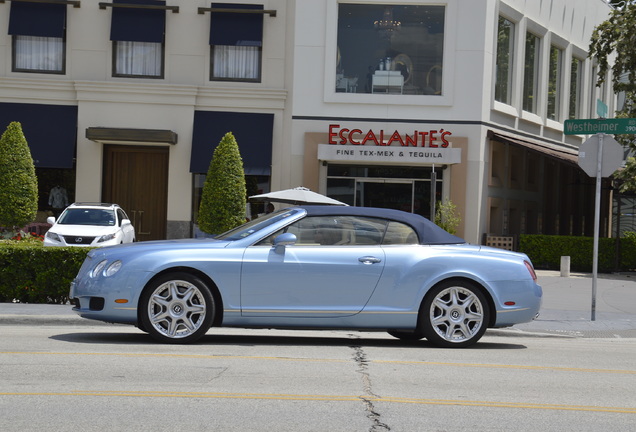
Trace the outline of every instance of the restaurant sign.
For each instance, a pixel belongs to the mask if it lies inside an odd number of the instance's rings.
[[[318,149],[318,159],[326,161],[335,161],[389,163],[416,164],[453,164],[461,162],[461,149],[448,147],[446,148],[422,148],[400,147],[382,147],[340,146],[336,146],[328,144],[319,144]]]
[[[350,162],[373,163],[430,164],[453,164],[461,162],[461,149],[450,147],[450,141],[451,132],[443,129],[423,131],[415,131],[410,135],[403,135],[398,131],[390,132],[369,130],[365,132],[359,129],[344,128],[336,124],[330,124],[329,129],[329,139],[328,144],[319,144],[318,149],[318,159],[326,161],[345,161]]]

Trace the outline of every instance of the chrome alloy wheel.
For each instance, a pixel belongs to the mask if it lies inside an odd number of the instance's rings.
[[[440,346],[466,346],[476,342],[482,336],[486,329],[487,323],[488,306],[482,294],[477,289],[462,283],[456,283],[439,289],[432,298],[428,310],[428,321],[429,327],[427,337],[435,339]]]
[[[147,318],[151,328],[162,336],[169,339],[183,339],[191,336],[200,329],[206,320],[206,316],[209,312],[206,306],[206,297],[202,291],[195,283],[186,280],[172,279],[157,286],[150,294],[147,304]]]

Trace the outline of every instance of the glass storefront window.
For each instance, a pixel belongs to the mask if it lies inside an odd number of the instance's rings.
[[[442,84],[445,6],[408,5],[352,4],[340,3],[339,7],[337,60],[335,92],[425,95],[442,95]]]
[[[346,165],[329,164],[328,168],[327,189],[328,196],[353,206],[389,208],[419,214],[430,219],[431,215],[431,167],[405,167]],[[438,177],[435,186],[435,202],[440,201],[442,196],[442,180]],[[441,177],[439,168],[436,173]]]

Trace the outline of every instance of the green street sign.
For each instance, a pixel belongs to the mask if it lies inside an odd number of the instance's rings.
[[[606,118],[607,116],[608,110],[608,106],[602,100],[598,99],[597,100],[597,115],[602,118]]]
[[[565,120],[564,125],[564,134],[569,135],[591,135],[599,133],[610,134],[636,134],[636,119],[632,118],[616,118],[612,119],[585,119]]]

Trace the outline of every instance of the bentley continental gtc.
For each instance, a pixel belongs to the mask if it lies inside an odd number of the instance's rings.
[[[158,341],[170,343],[190,343],[202,338],[211,327],[294,329],[338,329],[387,332],[396,338],[412,340],[425,338],[433,345],[444,347],[465,347],[476,343],[488,328],[500,328],[531,321],[538,315],[542,294],[532,263],[525,254],[471,244],[443,230],[422,216],[390,209],[338,206],[299,206],[285,209],[260,217],[214,238],[141,242],[91,250],[71,286],[70,293],[74,311],[84,318],[134,325]]]

